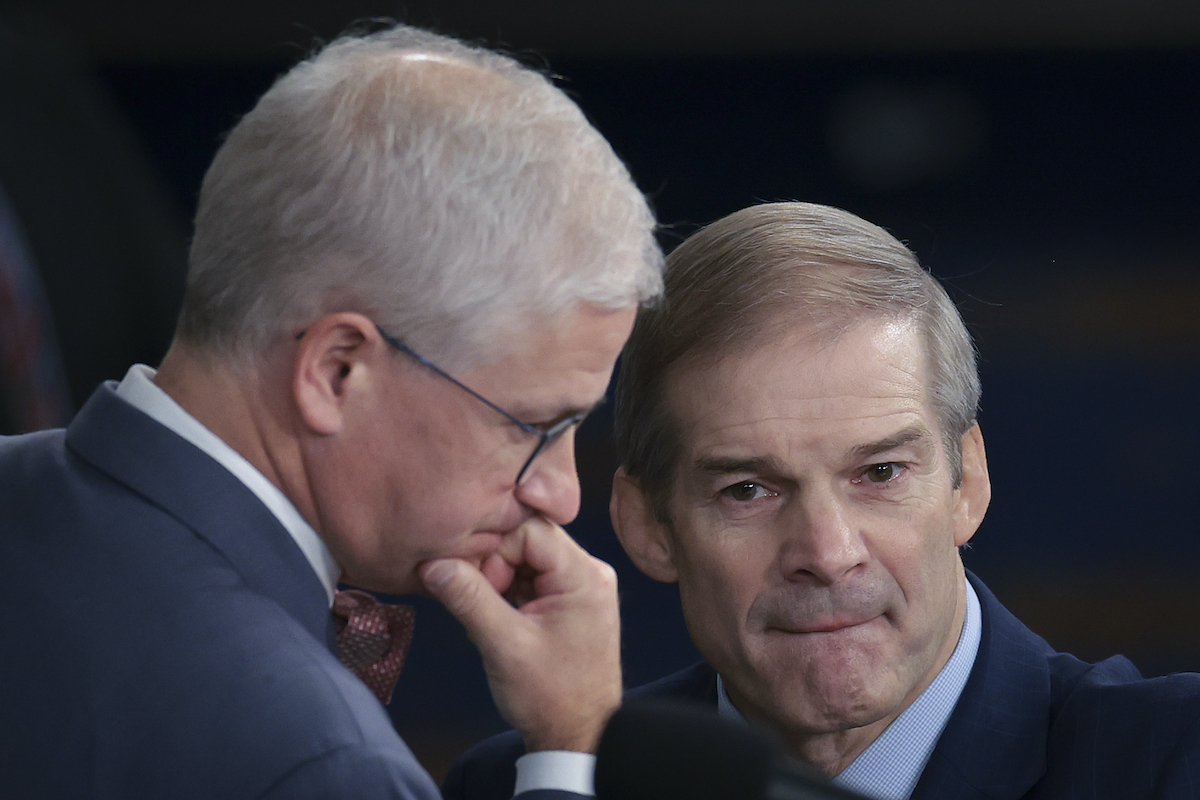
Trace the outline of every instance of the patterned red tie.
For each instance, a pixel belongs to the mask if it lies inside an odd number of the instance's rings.
[[[333,608],[333,613],[337,630],[338,655],[343,664],[363,680],[384,705],[390,702],[396,682],[403,666],[412,637],[416,611],[413,607],[381,603],[365,592],[354,590],[336,591]]]

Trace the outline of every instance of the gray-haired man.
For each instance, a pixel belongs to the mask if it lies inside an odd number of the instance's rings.
[[[332,605],[338,580],[387,593],[429,592],[461,619],[483,656],[497,704],[537,756],[529,787],[556,797],[586,790],[587,754],[621,695],[616,597],[613,571],[578,548],[560,528],[579,508],[572,444],[575,424],[601,399],[638,307],[661,291],[661,263],[649,210],[621,163],[576,107],[542,77],[501,56],[407,27],[338,40],[282,77],[227,137],[204,181],[178,335],[158,371],[136,365],[121,382],[101,387],[67,430],[0,440],[0,545],[5,555],[6,654],[0,667],[0,795],[7,797],[386,797],[429,798],[438,791],[393,730],[380,702],[334,656]]]

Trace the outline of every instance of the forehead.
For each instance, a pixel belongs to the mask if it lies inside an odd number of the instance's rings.
[[[685,458],[694,458],[699,451],[741,446],[765,449],[786,440],[787,448],[810,450],[852,447],[890,436],[903,429],[917,427],[933,432],[937,425],[928,400],[926,361],[918,328],[912,321],[868,318],[853,324],[832,341],[822,339],[815,328],[802,326],[716,353],[686,356],[673,367],[667,381],[668,397],[673,414],[680,425]]]

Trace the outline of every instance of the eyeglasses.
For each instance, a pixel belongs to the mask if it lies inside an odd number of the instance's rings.
[[[386,332],[376,323],[376,328],[382,338],[390,345],[474,397],[509,420],[523,431],[538,438],[538,444],[520,469],[515,482],[516,487],[521,485],[530,465],[545,449],[573,427],[579,425],[587,415],[587,412],[578,413],[544,428],[523,421],[470,388]]]

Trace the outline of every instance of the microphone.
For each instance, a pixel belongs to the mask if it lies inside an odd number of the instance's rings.
[[[654,699],[629,701],[616,711],[606,727],[598,746],[595,776],[596,800],[862,800],[863,796],[834,785],[810,767],[786,757],[776,743],[760,731],[719,717],[713,710],[698,705]]]

